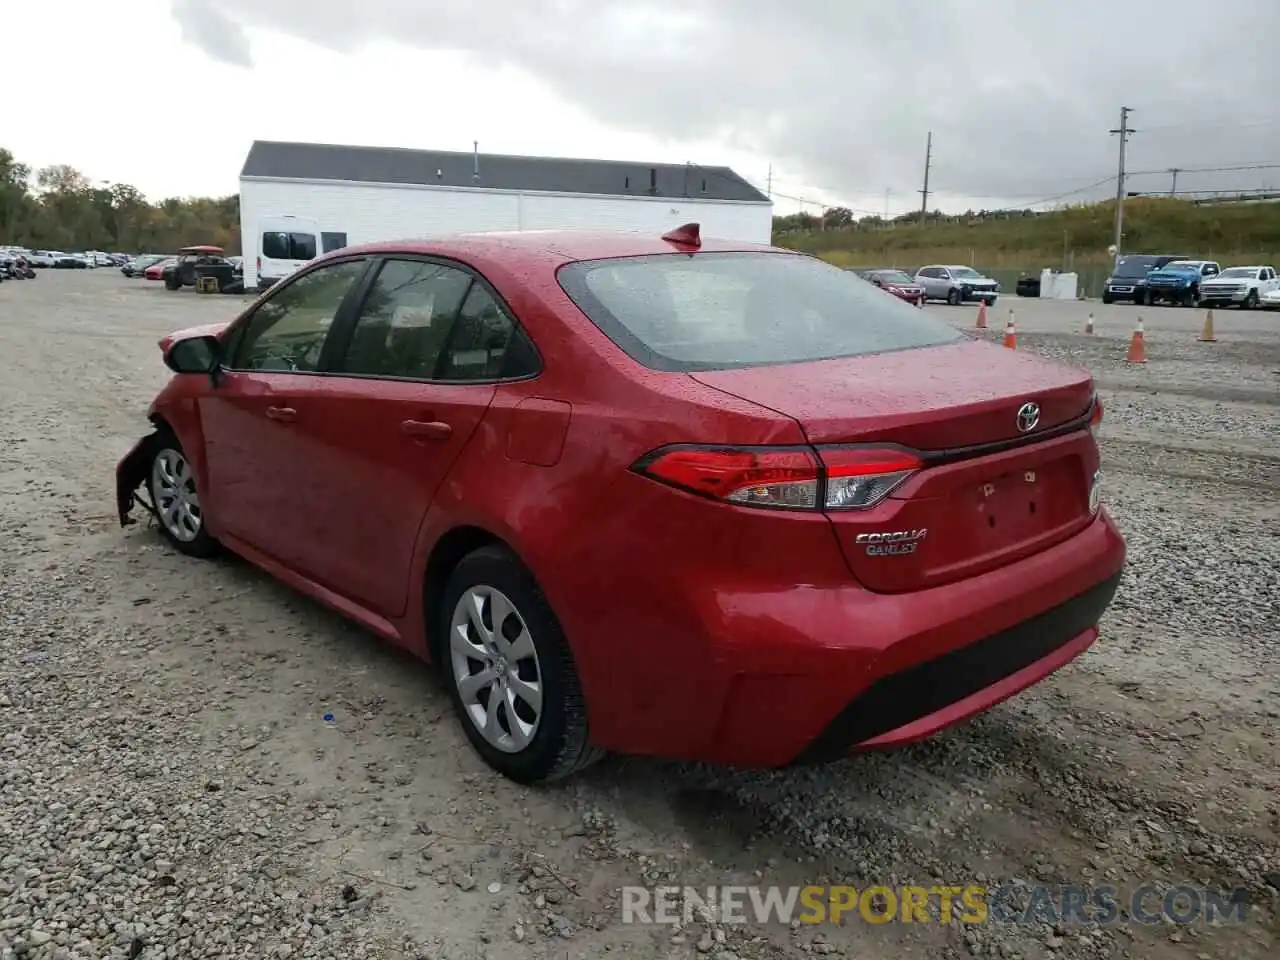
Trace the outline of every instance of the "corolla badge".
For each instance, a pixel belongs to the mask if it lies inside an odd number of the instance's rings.
[[[1031,431],[1038,425],[1040,418],[1040,407],[1035,402],[1026,402],[1017,410],[1016,421],[1017,429],[1021,432],[1026,433]]]
[[[854,539],[858,545],[864,547],[868,556],[883,556],[906,555],[915,553],[919,545],[927,536],[927,528],[860,534]]]

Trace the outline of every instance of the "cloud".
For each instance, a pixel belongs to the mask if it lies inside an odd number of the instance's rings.
[[[1137,6],[1097,0],[1052,3],[1010,0],[533,0],[221,0],[220,9],[244,28],[266,27],[339,51],[354,52],[370,42],[394,42],[425,50],[467,51],[487,63],[519,67],[606,125],[676,141],[716,141],[755,153],[836,196],[903,195],[920,187],[926,135],[933,132],[932,187],[942,196],[1029,202],[1075,190],[1115,172],[1117,139],[1109,134],[1123,104],[1135,108],[1129,152],[1133,189],[1168,189],[1170,167],[1180,167],[1180,190],[1280,183],[1280,170],[1195,173],[1192,168],[1250,165],[1280,160],[1280,126],[1272,102],[1280,83],[1280,59],[1267,53],[1269,38],[1280,37],[1280,5],[1273,0],[1170,0]],[[229,60],[229,32],[212,28],[212,8],[195,0],[175,0],[175,8],[202,12],[178,17],[203,49]],[[1115,185],[1103,184],[1078,196],[1105,196]],[[233,50],[248,58],[242,29]]]
[[[212,58],[232,65],[251,68],[253,64],[251,47],[247,33],[237,21],[224,13],[210,0],[172,0],[172,15],[180,26],[183,39],[207,53]]]

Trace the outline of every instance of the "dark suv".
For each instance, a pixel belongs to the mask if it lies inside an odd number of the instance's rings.
[[[165,267],[162,278],[167,289],[177,290],[185,286],[195,286],[200,273],[199,268],[221,265],[226,267],[227,282],[229,282],[233,268],[223,255],[223,248],[205,245],[181,248],[176,262],[172,265]]]
[[[1147,277],[1150,272],[1157,270],[1174,261],[1187,259],[1180,255],[1127,255],[1119,258],[1113,272],[1107,279],[1102,298],[1103,303],[1108,304],[1120,301],[1127,301],[1140,304],[1150,304],[1147,292]]]

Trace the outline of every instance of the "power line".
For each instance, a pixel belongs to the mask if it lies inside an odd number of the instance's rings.
[[[1274,163],[1257,163],[1232,166],[1214,167],[1184,167],[1178,168],[1181,173],[1209,173],[1255,171],[1260,170],[1280,169],[1280,164]],[[1130,173],[1131,176],[1144,175],[1154,175],[1168,173],[1169,169],[1155,170],[1138,171]]]

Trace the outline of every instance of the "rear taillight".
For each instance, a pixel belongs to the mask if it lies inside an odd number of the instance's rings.
[[[827,509],[863,509],[879,502],[922,466],[921,460],[910,452],[889,448],[849,446],[845,447],[820,447],[819,452],[825,468],[826,482],[824,501]]]
[[[261,257],[260,255],[256,257],[256,271],[260,276],[261,272]]]
[[[1103,419],[1103,407],[1100,398],[1095,394],[1093,400],[1093,406],[1090,421],[1090,431],[1096,431]]]
[[[738,505],[793,510],[843,510],[868,508],[878,503],[922,465],[920,460],[910,453],[892,448],[855,446],[805,447],[724,447],[683,445],[663,448],[645,456],[632,467],[637,473],[698,495]]]

